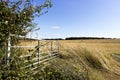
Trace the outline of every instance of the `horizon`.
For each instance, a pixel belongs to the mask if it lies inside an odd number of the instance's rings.
[[[38,23],[37,27],[41,29],[40,30],[35,32],[33,32],[33,37],[34,37],[38,36],[38,38],[62,38],[74,36],[80,37],[84,36],[88,37],[92,36],[93,37],[103,37],[116,38],[120,38],[120,17],[120,1],[118,0],[97,0],[70,0],[72,1],[64,0],[56,0],[58,1],[52,0],[53,7],[48,10],[48,13],[43,15],[38,18],[35,18],[34,22]],[[31,33],[27,35],[30,36]],[[37,0],[35,3],[37,4]]]
[[[71,36],[62,38],[60,37],[56,37],[52,38],[54,37],[47,38],[49,37],[44,38],[32,37],[27,36],[25,37],[29,39],[33,39],[37,40],[35,39],[40,40],[49,39],[47,40],[51,39],[55,40],[53,39],[63,39],[64,40],[68,38],[84,38],[82,39],[86,38],[90,38],[93,39],[91,38],[100,39],[120,39],[120,38],[112,37],[97,37],[87,36],[89,37],[85,36],[78,36],[80,37],[76,36]]]

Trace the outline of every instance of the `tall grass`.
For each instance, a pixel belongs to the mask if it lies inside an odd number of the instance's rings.
[[[61,49],[61,51],[60,58],[55,60],[52,62],[51,63],[51,67],[53,67],[59,71],[64,75],[66,75],[63,77],[68,77],[68,75],[71,79],[71,77],[75,79],[73,80],[120,80],[120,63],[118,62],[117,62],[118,60],[118,56],[117,59],[116,57],[117,61],[110,55],[113,53],[109,54],[108,54],[100,49],[101,50],[99,50],[95,48],[94,50],[95,50],[93,54],[93,51],[89,51],[89,49],[88,49],[84,47],[84,48],[79,45],[75,45],[75,43],[72,43],[69,45],[70,44],[65,45],[67,44],[62,44]],[[72,46],[70,45],[72,44]],[[58,80],[60,80],[59,78]]]
[[[19,66],[11,65],[14,67],[12,67],[13,72],[5,73],[7,67],[4,68],[4,71],[2,67],[0,68],[2,68],[0,72],[2,72],[2,73],[0,73],[2,76],[0,76],[2,78],[3,76],[2,74],[4,73],[5,74],[12,79],[16,77],[17,78],[25,80],[26,79],[31,79],[48,80],[120,80],[120,65],[119,58],[120,60],[119,51],[120,53],[118,46],[119,48],[119,44],[113,44],[114,43],[113,39],[112,41],[103,41],[103,44],[101,40],[100,39],[100,43],[97,39],[97,42],[93,41],[92,40],[92,44],[90,40],[88,42],[86,41],[69,41],[61,42],[60,54],[59,58],[57,58],[49,62],[46,67],[37,69],[38,73],[34,75],[33,76],[32,72],[26,75],[24,72],[26,70],[19,70]],[[24,54],[20,51],[16,50],[12,50],[18,55],[11,55],[12,60],[11,61],[12,64],[16,62],[18,62],[15,64],[21,63],[19,62],[23,60],[19,60],[17,56],[21,55],[19,54]],[[17,70],[22,74],[17,75],[15,75],[19,73],[14,70]],[[0,58],[1,60],[4,58],[1,58],[2,56],[4,57],[5,55],[1,55]],[[8,74],[13,74],[12,75],[12,77],[10,77],[11,75]],[[117,41],[115,41],[115,43],[119,42]],[[6,79],[6,76],[4,76],[5,79]],[[16,51],[17,51],[19,52],[17,53]],[[1,65],[2,63],[2,62],[0,63]],[[3,51],[4,53],[4,48]]]

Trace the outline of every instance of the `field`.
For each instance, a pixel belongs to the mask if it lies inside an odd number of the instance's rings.
[[[104,39],[99,40],[60,40],[60,57],[55,59],[51,61],[50,61],[49,65],[46,70],[48,70],[49,77],[48,80],[53,76],[55,76],[51,78],[54,80],[58,79],[56,80],[120,80],[120,40],[118,39]],[[37,44],[37,41],[27,41],[27,42],[20,44],[29,45],[33,45]]]
[[[108,39],[104,40],[66,40],[60,41],[61,45],[61,53],[60,58],[52,62],[51,61],[52,67],[54,67],[62,72],[63,72],[64,75],[67,76],[71,77],[72,75],[72,79],[81,80],[120,80],[120,40],[118,39]]]

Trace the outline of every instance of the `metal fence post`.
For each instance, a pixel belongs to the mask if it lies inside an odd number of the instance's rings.
[[[10,61],[10,56],[11,44],[11,39],[9,35],[8,39],[7,48],[6,59],[6,63],[9,67],[9,61],[10,63],[9,59]]]
[[[59,41],[57,41],[58,53],[59,58],[60,56],[60,46]]]
[[[51,48],[50,57],[52,55],[53,51],[53,41],[51,41]]]
[[[40,40],[38,40],[38,67],[40,63]]]

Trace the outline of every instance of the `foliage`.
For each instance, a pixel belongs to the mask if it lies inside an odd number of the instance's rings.
[[[24,60],[20,60],[17,56],[18,56],[18,51],[20,54],[20,51],[16,50],[17,51],[13,51],[11,52],[15,55],[12,55],[10,59],[11,61],[10,60],[10,65],[7,65],[4,63],[5,61],[4,57],[5,59],[5,52],[4,54],[5,50],[6,49],[2,49],[1,51],[0,49],[1,54],[0,55],[1,56],[0,59],[1,60],[0,63],[1,67],[0,65],[0,79],[3,80],[7,80],[11,79],[9,80],[14,79],[18,79],[19,77],[23,77],[25,73],[23,72],[26,72],[22,69],[21,71],[20,66],[20,64],[17,63],[19,63],[23,61]],[[16,54],[14,53],[12,52],[16,52]],[[23,64],[22,63],[22,65],[23,65]],[[22,67],[23,66],[21,66],[21,67]]]
[[[52,5],[50,0],[43,0],[43,3],[42,1],[36,5],[34,5],[34,0],[0,0],[0,66],[0,80],[19,80],[29,79],[27,80],[33,79],[32,72],[32,71],[26,74],[26,69],[20,67],[25,67],[25,64],[23,63],[25,60],[18,57],[22,54],[22,53],[20,49],[12,49],[10,57],[10,61],[9,65],[6,65],[6,59],[7,43],[6,45],[9,36],[12,34],[19,35],[25,35],[29,32],[31,31],[38,30],[37,28],[36,30],[36,23],[33,22],[34,18],[37,17],[38,17],[43,14],[47,13],[47,9],[51,7]],[[15,36],[13,37],[12,38],[12,43],[15,44],[16,36]]]
[[[34,29],[35,29],[35,23],[33,23],[34,18],[39,16],[47,12],[46,8],[47,9],[50,8],[52,5],[50,0],[44,0],[43,4],[41,0],[41,3],[36,3],[39,5],[34,5],[34,0],[0,0],[0,38],[1,36],[0,40],[0,44],[1,44],[7,41],[9,35],[12,34],[21,35],[25,35],[30,31]]]
[[[1,64],[0,69],[0,80],[26,80],[27,79],[28,80],[35,79],[33,75],[34,72],[30,69],[32,68],[25,68],[26,64],[25,61],[26,59],[20,57],[23,52],[21,51],[23,50],[17,49],[12,49],[10,58],[10,62],[9,65],[6,65],[4,62],[4,60],[5,54],[3,53],[0,54],[1,57],[0,58],[1,62],[0,60],[0,66]],[[4,51],[5,50],[1,51],[4,52]],[[31,64],[30,62],[29,64]]]

